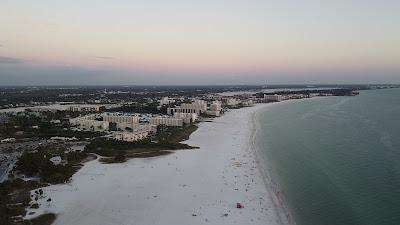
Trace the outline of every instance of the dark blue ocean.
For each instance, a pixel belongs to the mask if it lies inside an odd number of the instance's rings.
[[[274,182],[278,184],[287,205],[294,219],[298,225],[400,225],[400,89],[385,89],[361,91],[360,95],[353,97],[331,97],[317,98],[273,105],[259,115],[260,130],[257,135],[257,142],[260,147],[260,152],[266,163]]]

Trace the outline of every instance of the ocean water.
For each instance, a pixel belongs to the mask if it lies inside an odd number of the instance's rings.
[[[257,138],[261,156],[264,158],[273,181],[279,184],[279,188],[297,225],[400,225],[400,89],[387,89],[362,91],[357,97],[331,97],[310,99],[287,103],[276,104],[260,114],[258,119],[260,127]]]

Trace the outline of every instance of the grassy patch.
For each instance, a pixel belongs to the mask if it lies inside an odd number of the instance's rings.
[[[50,225],[55,221],[56,217],[56,215],[52,213],[46,213],[48,214],[44,214],[30,220],[31,224],[34,225]]]
[[[172,153],[171,151],[162,150],[158,151],[151,151],[135,152],[131,152],[128,150],[127,150],[125,155],[121,158],[122,157],[106,157],[100,158],[100,160],[99,161],[103,163],[120,163],[124,162],[128,159],[133,158],[147,158],[165,155]]]
[[[21,224],[30,224],[25,222],[27,221],[22,221],[22,216],[26,215],[26,207],[28,207],[31,200],[30,197],[30,190],[37,188],[43,187],[43,184],[35,181],[24,181],[21,179],[15,179],[17,180],[10,181],[8,180],[0,184],[0,224],[4,225]]]
[[[17,164],[16,171],[29,177],[38,176],[42,182],[54,184],[67,182],[69,179],[81,166],[80,162],[87,157],[87,154],[82,152],[67,152],[66,154],[66,149],[64,147],[56,146],[44,146],[36,149],[36,151],[30,152],[25,151],[19,159]],[[60,156],[64,160],[66,160],[67,164],[54,165],[49,159],[55,155]]]
[[[170,134],[168,141],[170,142],[174,142],[176,143],[188,140],[190,136],[198,127],[195,125],[191,125],[186,127],[179,129],[181,128],[175,128]]]
[[[13,172],[23,174],[27,177],[36,177],[40,178],[40,181],[25,181],[21,179],[10,179],[0,184],[0,225],[14,225],[18,224],[23,225],[39,224],[42,225],[51,224],[55,218],[55,214],[48,214],[42,215],[30,221],[23,220],[23,217],[26,213],[26,208],[30,206],[31,199],[31,195],[30,191],[48,185],[48,183],[54,184],[67,182],[72,175],[81,167],[81,161],[87,157],[87,153],[77,152],[67,152],[65,148],[61,146],[55,146],[42,146],[33,151],[26,151],[19,159],[16,167]],[[68,163],[60,165],[55,165],[48,160],[55,155],[61,156],[64,161],[65,159]],[[31,207],[38,207],[34,203]],[[37,193],[42,192],[40,188]]]

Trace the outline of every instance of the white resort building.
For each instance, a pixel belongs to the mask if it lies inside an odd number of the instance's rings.
[[[177,113],[173,116],[158,116],[149,118],[149,123],[139,123],[139,115],[124,115],[113,113],[115,114],[93,114],[71,119],[70,120],[71,126],[76,126],[78,129],[90,131],[110,131],[110,137],[117,140],[132,142],[146,138],[150,133],[157,133],[157,126],[161,125],[170,126],[176,126],[178,127],[183,126],[184,123],[191,123],[197,121],[197,114],[193,113]],[[110,123],[115,123],[117,131],[111,131],[110,130]]]
[[[221,106],[221,102],[219,101],[214,101],[210,106],[210,110],[213,111],[221,111],[222,107]]]
[[[93,120],[95,119],[95,115],[88,115],[84,116],[75,118],[69,119],[69,123],[74,126],[78,126],[79,125],[81,121],[88,120]]]
[[[144,123],[129,123],[124,122],[120,123],[117,123],[116,125],[118,130],[122,131],[131,130],[137,130],[151,132],[156,132],[157,130],[157,126],[155,125]]]
[[[106,121],[116,123],[139,123],[139,118],[138,116],[124,115],[115,115],[111,114],[109,115],[104,115],[103,117],[103,121]]]
[[[282,97],[282,95],[276,95],[278,94],[272,95],[268,95],[264,94],[264,100],[268,101],[269,102],[279,102],[283,100]]]
[[[196,121],[198,117],[196,113],[189,113],[176,112],[173,116],[174,118],[183,119],[183,123],[188,124],[192,123]]]
[[[105,131],[109,130],[109,122],[107,121],[89,120],[79,120],[77,127],[84,130],[97,131]]]
[[[199,115],[206,112],[207,108],[207,102],[203,100],[195,100],[194,102],[190,103],[184,103],[174,108],[169,108],[167,109],[167,113],[168,115],[172,115],[175,113],[194,113],[198,115]]]
[[[70,106],[67,108],[69,111],[80,112],[82,111],[87,112],[97,112],[99,111],[101,106],[99,105],[72,105],[74,106]]]
[[[220,114],[222,109],[221,102],[218,101],[214,101],[210,106],[210,110],[209,110],[205,113],[208,115],[216,116],[220,116]]]
[[[104,131],[109,130],[109,122],[107,121],[103,121],[95,120],[96,116],[97,115],[86,115],[86,116],[70,119],[69,121],[71,125],[83,130],[94,131]]]
[[[156,116],[158,117],[154,117],[150,118],[150,124],[158,126],[158,125],[173,126],[183,126],[183,119],[181,119],[172,117]]]

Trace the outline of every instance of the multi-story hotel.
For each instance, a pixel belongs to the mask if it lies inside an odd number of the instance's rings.
[[[97,105],[72,105],[74,106],[69,106],[67,109],[70,111],[74,111],[81,112],[79,111],[92,112],[97,112],[99,111],[101,106]]]
[[[117,123],[116,125],[118,130],[124,131],[127,130],[132,130],[132,131],[136,130],[140,131],[155,132],[157,131],[157,126],[155,125],[144,123],[146,124],[140,123],[129,123],[123,122],[121,123]]]
[[[74,126],[75,126],[79,125],[80,122],[86,120],[93,120],[95,119],[95,115],[88,115],[84,116],[75,118],[69,119],[69,123]]]
[[[222,103],[218,101],[214,101],[210,106],[210,110],[209,110],[205,113],[208,115],[216,116],[220,116],[221,111],[222,109],[221,104]]]
[[[195,113],[187,113],[177,112],[175,113],[174,113],[173,117],[176,118],[183,119],[183,121],[185,124],[189,124],[195,122],[197,119],[197,114]]]
[[[171,117],[167,117],[159,116],[158,117],[154,117],[150,118],[150,124],[158,126],[158,125],[175,126],[183,126],[183,119],[175,118]]]
[[[264,100],[266,100],[268,102],[278,102],[282,101],[282,95],[278,95],[276,94],[272,95],[268,95],[264,94]]]
[[[207,102],[203,100],[195,100],[194,102],[190,103],[184,103],[174,108],[169,108],[167,109],[167,113],[168,115],[172,115],[175,113],[194,113],[198,115],[199,115],[206,112],[207,108]]]
[[[138,116],[124,115],[114,115],[110,114],[112,115],[104,115],[103,117],[103,121],[106,121],[116,123],[139,123],[139,118]]]
[[[220,111],[222,110],[221,103],[220,101],[214,101],[210,106],[210,111]]]
[[[109,130],[109,122],[107,121],[89,120],[79,120],[77,126],[79,128],[84,130],[97,131],[104,131]]]

